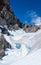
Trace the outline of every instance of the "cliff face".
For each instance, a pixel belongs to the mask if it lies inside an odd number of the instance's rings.
[[[13,27],[16,23],[20,28],[22,24],[23,23],[20,23],[19,19],[17,19],[14,13],[13,13],[11,8],[9,4],[9,0],[1,0],[0,3],[0,18],[1,22],[0,20],[0,25],[4,25],[2,26],[7,25],[8,27],[12,26]],[[1,3],[2,3],[2,4],[1,5]],[[21,24],[21,25],[20,26],[20,24]]]

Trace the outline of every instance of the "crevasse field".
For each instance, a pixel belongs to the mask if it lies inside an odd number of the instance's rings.
[[[5,34],[4,35],[5,40],[8,42],[9,42],[9,43],[12,47],[12,49],[7,49],[9,48],[6,49],[5,54],[8,54],[2,58],[4,60],[0,60],[0,65],[41,65],[41,29],[36,32],[32,33],[27,33],[21,29],[21,30],[12,31],[14,30],[10,31],[9,29],[8,32],[12,35],[9,36]]]

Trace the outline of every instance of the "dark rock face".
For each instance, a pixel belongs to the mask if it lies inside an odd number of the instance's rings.
[[[6,26],[6,20],[1,18],[0,16],[0,25],[4,26],[5,24]]]
[[[8,44],[1,33],[0,38],[0,57],[1,59],[4,55],[5,57],[5,49],[7,48],[11,48],[11,45],[9,43]]]
[[[3,41],[0,33],[0,59],[5,55],[4,46],[5,45],[1,42]]]
[[[0,60],[4,55],[5,57],[5,53],[4,49],[0,49]]]
[[[0,0],[0,5],[3,7],[0,7],[1,8],[0,11],[0,17],[2,18],[0,22],[0,24],[1,22],[3,26],[3,24],[6,25],[6,23],[9,28],[11,24],[13,27],[16,23],[20,28],[22,23],[18,20],[20,19],[17,19],[13,12],[12,11],[12,10],[9,4],[9,0],[2,0],[1,2]],[[1,5],[1,3],[2,3],[2,4]],[[3,4],[4,4],[4,5],[3,6]],[[4,20],[5,20],[5,21],[4,22]]]

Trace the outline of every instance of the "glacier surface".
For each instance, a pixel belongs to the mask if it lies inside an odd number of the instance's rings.
[[[24,65],[22,64],[29,65],[41,65],[41,29],[36,32],[32,33],[27,33],[21,29],[21,30],[12,31],[14,30],[10,31],[9,29],[8,32],[12,35],[9,36],[5,34],[4,35],[5,40],[8,42],[9,42],[9,43],[12,47],[12,49],[8,49],[8,47],[5,52],[7,55],[2,58],[4,60],[0,60],[0,65]],[[21,44],[21,48],[19,49],[16,48],[16,44],[18,43]]]

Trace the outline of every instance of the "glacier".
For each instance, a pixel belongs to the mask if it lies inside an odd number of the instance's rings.
[[[21,29],[19,30],[12,31],[14,30],[10,31],[12,30],[8,30],[8,32],[12,35],[9,36],[6,34],[3,35],[5,39],[12,47],[12,49],[7,49],[9,48],[6,49],[5,54],[8,54],[1,59],[3,60],[0,60],[0,65],[24,65],[22,64],[29,65],[41,65],[41,29],[40,29],[36,32],[31,33],[27,33]],[[17,42],[18,44],[22,44],[21,45],[20,49],[17,49],[16,46]]]

